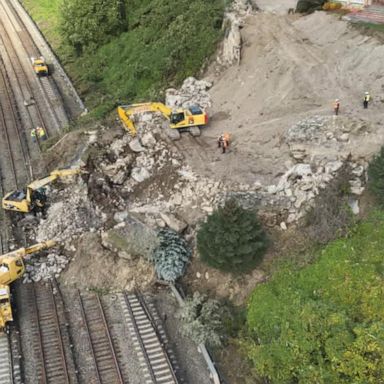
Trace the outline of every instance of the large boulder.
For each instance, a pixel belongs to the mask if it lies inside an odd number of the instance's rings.
[[[118,224],[111,229],[101,234],[102,242],[103,246],[125,259],[130,259],[141,256],[149,259],[155,249],[159,244],[159,240],[155,231],[136,220],[131,217],[127,217],[124,221]]]

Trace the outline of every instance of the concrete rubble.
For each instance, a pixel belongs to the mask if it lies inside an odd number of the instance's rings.
[[[38,242],[48,239],[55,240],[65,246],[69,246],[71,242],[83,233],[96,231],[102,225],[102,213],[95,207],[94,207],[88,197],[88,193],[86,185],[79,177],[78,182],[73,185],[68,186],[64,191],[60,192],[60,200],[51,204],[47,212],[46,218],[41,220],[36,233],[36,239]],[[53,200],[53,192],[49,197]]]
[[[189,77],[185,79],[180,89],[176,89],[172,88],[166,90],[166,105],[173,108],[182,107],[186,108],[195,105],[197,105],[205,109],[211,106],[211,98],[208,91],[212,86],[211,82],[204,80],[198,80],[193,77]]]
[[[39,224],[34,231],[35,242],[47,241],[47,239],[57,241],[59,248],[50,250],[47,256],[31,257],[28,261],[26,272],[23,282],[26,283],[30,282],[47,281],[53,278],[58,278],[60,274],[66,267],[70,260],[70,256],[74,251],[73,242],[83,234],[89,232],[96,232],[102,225],[105,215],[96,207],[94,207],[88,197],[86,184],[79,177],[76,182],[68,186],[63,190],[59,192],[52,189],[49,196],[52,201],[57,200],[49,206],[46,214],[46,218],[40,220]]]
[[[27,260],[26,267],[26,271],[23,277],[23,284],[27,283],[43,281],[46,282],[59,277],[61,272],[64,270],[69,262],[68,258],[60,253],[60,251],[55,250],[51,250],[47,256],[33,257]]]

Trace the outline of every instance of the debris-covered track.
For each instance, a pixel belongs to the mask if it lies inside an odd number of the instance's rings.
[[[177,378],[167,350],[165,346],[165,338],[164,331],[156,324],[148,307],[143,297],[140,293],[132,294],[123,293],[121,296],[121,304],[126,320],[128,324],[132,339],[137,346],[137,351],[141,362],[141,366],[145,374],[146,383],[151,384],[155,384],[159,383],[164,384],[176,384],[179,382]]]

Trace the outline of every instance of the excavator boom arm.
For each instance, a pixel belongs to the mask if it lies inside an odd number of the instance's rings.
[[[80,169],[78,168],[70,168],[66,169],[57,169],[51,172],[50,175],[44,178],[40,179],[34,181],[26,187],[32,190],[36,190],[39,189],[52,182],[59,178],[60,178],[73,175],[80,173]]]
[[[49,241],[42,242],[29,247],[25,248],[25,255],[30,254],[38,252],[42,250],[48,249],[53,247],[57,244],[56,241],[52,240],[47,240]]]
[[[137,132],[136,128],[132,119],[132,116],[135,114],[147,112],[159,112],[163,114],[167,119],[171,119],[170,118],[172,111],[171,109],[162,103],[158,102],[150,102],[146,103],[140,103],[128,105],[123,105],[118,107],[118,114],[126,129],[130,132],[132,136],[136,136]]]

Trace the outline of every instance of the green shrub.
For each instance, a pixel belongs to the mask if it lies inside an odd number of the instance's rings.
[[[376,199],[378,203],[382,206],[384,205],[384,147],[382,147],[380,151],[371,161],[368,168],[368,189],[372,192]]]
[[[252,295],[248,305],[247,323],[248,335],[242,342],[258,376],[263,378],[272,384],[310,383],[333,384],[376,384],[383,383],[384,371],[384,249],[382,245],[384,236],[384,213],[379,212],[357,227],[348,239],[339,240],[329,244],[322,252],[317,262],[298,271],[295,267],[285,267],[269,282],[256,288]]]
[[[261,261],[266,249],[266,236],[254,211],[244,209],[233,200],[228,200],[223,207],[218,208],[207,220],[200,228],[197,235],[197,247],[202,260],[211,266],[225,271],[235,273],[246,272],[252,269]]]

